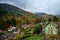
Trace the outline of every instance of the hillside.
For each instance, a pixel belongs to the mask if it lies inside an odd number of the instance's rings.
[[[20,26],[24,24],[31,24],[31,23],[33,24],[36,23],[36,22],[38,18],[41,18],[38,16],[29,12],[23,10],[15,6],[9,4],[5,4],[5,3],[0,3],[0,18],[1,20],[0,20],[0,26],[2,26],[3,24],[7,26],[7,22],[13,23],[11,23],[18,26]],[[14,21],[14,20],[16,20]],[[15,22],[16,21],[16,22]],[[15,23],[15,24],[14,23]]]

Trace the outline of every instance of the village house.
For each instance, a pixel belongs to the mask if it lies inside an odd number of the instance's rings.
[[[57,24],[53,23],[50,23],[46,25],[44,29],[45,30],[45,34],[51,35],[54,34],[52,35],[57,35],[58,33],[58,28]]]
[[[60,33],[60,22],[50,22],[46,24],[43,28],[44,29],[42,29],[45,35],[45,39],[47,40],[49,39],[49,37],[53,36],[54,37],[54,35],[57,40],[56,35],[57,37]],[[47,38],[48,39],[46,39],[46,38]],[[55,40],[56,39],[54,39],[54,40]]]
[[[13,26],[11,26],[7,29],[9,30],[7,31],[12,33],[13,32],[15,34],[20,33],[20,29],[17,28]]]
[[[21,26],[23,27],[22,28],[26,29],[26,28],[30,27],[34,27],[34,25],[32,24],[25,24]]]
[[[11,31],[16,29],[16,27],[10,26],[8,29],[8,31]]]

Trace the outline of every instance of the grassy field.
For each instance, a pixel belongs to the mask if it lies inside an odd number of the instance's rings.
[[[22,40],[44,40],[44,36],[42,35],[35,34],[35,35],[30,36]]]

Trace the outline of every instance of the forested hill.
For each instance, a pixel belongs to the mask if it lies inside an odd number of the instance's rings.
[[[3,24],[7,25],[6,22],[8,21],[13,22],[10,20],[15,19],[17,24],[19,23],[20,25],[25,24],[31,24],[32,23],[33,24],[37,22],[37,21],[40,17],[36,15],[29,12],[23,10],[15,6],[9,4],[1,3],[0,4],[0,20],[1,18],[0,23],[1,27]],[[3,21],[3,22],[2,23],[2,21]]]

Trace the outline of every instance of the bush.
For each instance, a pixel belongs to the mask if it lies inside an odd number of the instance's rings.
[[[34,34],[38,34],[42,32],[42,26],[40,24],[36,24],[34,31]]]

